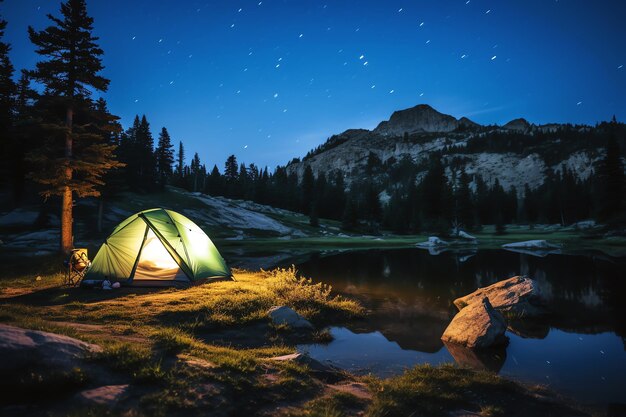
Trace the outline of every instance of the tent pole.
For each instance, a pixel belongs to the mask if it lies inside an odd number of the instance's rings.
[[[128,278],[127,282],[130,281],[132,282],[134,279],[134,275],[136,271],[138,264],[147,236],[148,232],[150,228],[146,223],[146,228],[142,242],[142,243],[138,252],[138,254],[132,269],[131,272],[130,276]]]

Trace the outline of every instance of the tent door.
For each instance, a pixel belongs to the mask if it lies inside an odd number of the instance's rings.
[[[133,278],[134,280],[167,281],[188,281],[188,278],[160,240],[151,229],[149,229],[141,249],[140,255]]]

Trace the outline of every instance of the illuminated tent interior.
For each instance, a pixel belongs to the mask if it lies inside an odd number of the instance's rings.
[[[118,281],[124,285],[141,286],[182,286],[201,280],[222,279],[231,277],[231,272],[215,246],[207,235],[194,223],[186,217],[174,211],[159,208],[147,210],[137,213],[120,223],[102,245],[94,259],[90,268],[82,282],[86,286],[99,285],[103,280]]]

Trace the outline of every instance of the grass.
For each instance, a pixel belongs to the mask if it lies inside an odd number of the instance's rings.
[[[330,287],[321,283],[314,284],[308,279],[298,277],[294,268],[278,269],[253,273],[241,270],[233,271],[237,281],[214,282],[209,285],[194,286],[183,290],[167,290],[138,295],[132,294],[113,299],[90,303],[75,300],[61,306],[52,306],[47,309],[50,316],[58,320],[64,320],[78,312],[80,321],[113,324],[130,323],[154,325],[168,324],[190,330],[213,330],[230,326],[250,324],[265,319],[267,310],[274,305],[285,305],[293,308],[305,317],[315,323],[322,324],[356,317],[363,314],[363,308],[355,302],[339,296],[332,295]]]
[[[134,293],[122,289],[116,294],[79,289],[30,287],[31,293],[7,298],[2,302],[0,322],[67,335],[100,345],[104,349],[89,359],[89,367],[105,368],[133,386],[142,387],[149,393],[139,393],[143,410],[149,415],[165,415],[190,408],[195,410],[210,409],[221,405],[226,414],[246,414],[274,402],[290,402],[317,391],[321,385],[308,372],[306,365],[268,359],[294,352],[294,347],[281,344],[269,337],[262,347],[250,348],[211,343],[201,337],[209,332],[238,328],[243,330],[249,325],[267,322],[266,312],[272,305],[288,305],[318,325],[363,316],[364,310],[358,303],[332,294],[330,287],[299,276],[293,268],[254,272],[234,270],[237,281],[214,282],[183,289],[144,290]],[[68,390],[84,386],[72,374],[63,379],[49,377],[37,388],[43,392],[50,387],[46,380],[57,381],[60,388]],[[198,387],[213,387],[215,392],[210,400],[198,398]],[[321,331],[309,335],[314,340],[327,340],[328,333]],[[25,391],[33,387],[33,381],[16,381]],[[17,277],[4,284],[7,289],[21,280]],[[263,340],[266,336],[261,333],[256,336]],[[291,332],[285,328],[280,333]]]
[[[13,284],[32,292],[6,296],[0,303],[0,322],[62,334],[100,345],[103,350],[87,358],[81,367],[64,374],[27,373],[19,378],[4,378],[0,388],[20,393],[34,392],[38,395],[28,400],[45,408],[51,402],[57,401],[52,415],[116,415],[159,416],[201,414],[234,415],[383,416],[396,415],[442,415],[459,408],[473,410],[485,416],[521,415],[517,409],[540,415],[550,412],[560,416],[561,405],[539,405],[528,389],[492,374],[471,371],[450,366],[436,367],[420,366],[388,380],[347,375],[347,382],[361,384],[368,393],[365,397],[332,389],[303,363],[269,359],[295,352],[295,347],[288,337],[277,337],[267,334],[290,335],[290,328],[265,326],[260,333],[253,327],[267,322],[266,312],[273,304],[290,306],[320,327],[363,316],[365,311],[358,303],[333,294],[329,286],[299,276],[293,267],[257,272],[234,270],[236,281],[213,282],[184,289],[127,289],[111,292],[41,286],[15,274],[1,284],[11,294]],[[130,401],[116,409],[87,408],[71,400],[76,391],[101,385],[130,383]],[[229,343],[217,343],[208,336],[230,331],[253,332],[251,338],[263,342],[253,347]],[[330,334],[323,330],[310,334],[311,341],[329,342]],[[56,273],[52,272],[45,280],[52,281]],[[28,274],[40,272],[25,269]]]
[[[469,410],[486,417],[502,416],[550,415],[554,416],[577,415],[576,411],[547,399],[543,402],[536,399],[546,393],[541,387],[527,388],[489,372],[477,371],[446,365],[435,367],[424,365],[408,370],[402,375],[385,380],[371,379],[370,383],[374,395],[371,402],[368,406],[365,415],[372,417],[399,415],[445,416],[454,410]]]

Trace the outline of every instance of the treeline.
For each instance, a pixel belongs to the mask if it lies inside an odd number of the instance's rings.
[[[497,178],[488,185],[480,175],[469,175],[464,171],[462,161],[450,161],[447,173],[440,154],[436,154],[425,164],[417,164],[407,157],[398,161],[393,158],[383,162],[371,152],[362,173],[348,184],[340,171],[314,174],[310,166],[306,165],[300,175],[288,167],[277,167],[273,173],[253,165],[239,164],[233,154],[225,161],[223,175],[215,165],[209,173],[195,156],[197,169],[185,168],[182,185],[190,190],[203,192],[210,195],[249,200],[303,213],[309,215],[311,225],[317,225],[319,217],[338,220],[345,230],[374,233],[384,228],[400,234],[429,232],[445,234],[455,230],[475,231],[488,224],[494,224],[498,233],[505,233],[507,224],[516,223],[532,224],[545,223],[566,225],[589,219],[621,225],[626,220],[624,198],[625,185],[621,155],[617,141],[611,136],[605,150],[605,155],[596,165],[596,174],[585,180],[580,179],[564,165],[556,170],[549,170],[543,185],[532,191],[527,184],[522,191],[512,187],[505,190]]]

